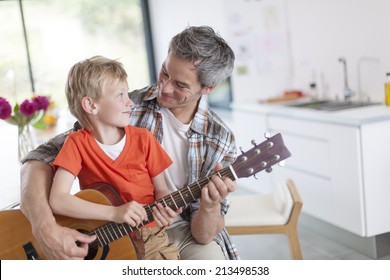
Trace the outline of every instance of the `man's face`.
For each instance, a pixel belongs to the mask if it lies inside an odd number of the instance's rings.
[[[194,112],[197,106],[197,103],[202,94],[205,94],[209,92],[209,87],[201,88],[201,86],[196,73],[195,66],[189,61],[175,56],[171,54],[169,54],[166,59],[161,68],[158,79],[159,90],[157,100],[160,106],[168,108],[178,117],[176,114],[184,109],[186,112]]]

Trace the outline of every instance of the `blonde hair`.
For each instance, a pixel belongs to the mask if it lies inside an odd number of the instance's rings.
[[[81,102],[84,97],[89,97],[98,102],[102,95],[104,86],[108,82],[112,82],[116,80],[121,81],[127,81],[127,74],[123,66],[123,64],[116,60],[109,59],[102,56],[95,56],[84,60],[76,64],[70,69],[65,88],[66,97],[71,114],[75,116],[82,126],[91,130],[92,128],[89,119],[82,106]]]

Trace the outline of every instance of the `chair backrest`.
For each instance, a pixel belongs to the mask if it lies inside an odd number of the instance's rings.
[[[294,183],[291,179],[288,179],[286,182],[290,193],[293,201],[294,206],[292,211],[291,212],[290,220],[292,219],[297,223],[299,215],[300,215],[303,203],[298,191]]]
[[[292,210],[294,203],[293,198],[290,192],[288,185],[286,181],[284,181],[277,184],[273,193],[273,198],[277,211],[284,217],[289,217],[290,214]]]

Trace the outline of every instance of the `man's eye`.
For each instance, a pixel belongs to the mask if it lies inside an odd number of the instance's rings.
[[[181,83],[177,83],[177,86],[180,88],[186,88],[186,85]]]

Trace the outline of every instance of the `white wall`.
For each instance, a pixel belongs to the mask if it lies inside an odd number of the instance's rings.
[[[349,87],[357,92],[360,87],[364,95],[369,95],[372,100],[383,101],[384,92],[383,85],[386,71],[390,71],[390,49],[389,22],[390,0],[384,0],[190,0],[150,0],[153,33],[155,42],[157,70],[165,58],[170,38],[188,25],[210,25],[222,35],[231,45],[237,54],[239,54],[237,47],[237,24],[235,15],[241,15],[248,29],[253,30],[252,37],[248,42],[254,50],[248,66],[249,71],[243,75],[235,72],[232,79],[234,102],[250,102],[281,94],[284,89],[295,89],[308,90],[308,84],[314,80],[317,82],[321,96],[332,97],[341,96],[343,85],[342,65],[337,61],[342,55],[347,59]],[[256,42],[264,37],[264,22],[271,15],[280,20],[279,25],[280,40],[273,41],[280,44],[277,55],[271,58],[269,63],[265,65],[264,48],[256,48]],[[358,80],[359,65],[362,79]],[[266,53],[269,57],[275,50]],[[254,66],[255,61],[260,67]]]
[[[384,88],[385,72],[390,71],[390,49],[389,22],[390,0],[294,0],[286,1],[287,5],[289,26],[291,37],[291,49],[293,65],[293,81],[296,86],[305,86],[311,77],[313,70],[323,93],[330,95],[340,94],[343,87],[342,72],[342,67],[337,58],[344,55],[348,63],[348,75],[350,87],[355,90],[359,89],[358,75],[358,67],[360,63],[361,75],[361,89],[373,99],[384,101]]]
[[[158,72],[166,57],[169,43],[172,37],[183,30],[188,26],[210,25],[213,29],[226,39],[226,28],[223,5],[224,0],[149,0],[150,11],[151,15],[151,21],[154,44],[154,48],[156,59],[156,71]]]

